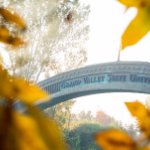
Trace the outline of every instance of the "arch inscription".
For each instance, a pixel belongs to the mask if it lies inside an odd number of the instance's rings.
[[[39,106],[43,109],[48,107],[73,98],[82,96],[87,95],[99,93],[114,92],[129,92],[146,93],[150,93],[150,63],[144,62],[113,62],[111,63],[106,63],[88,66],[83,68],[78,69],[63,73],[50,78],[39,83],[40,86],[50,94],[52,99],[50,101],[43,103],[39,104]]]

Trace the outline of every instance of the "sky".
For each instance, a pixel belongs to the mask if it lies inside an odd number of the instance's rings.
[[[91,8],[91,12],[89,16],[89,20],[90,30],[88,45],[88,60],[86,65],[88,65],[106,62],[110,62],[117,61],[118,55],[118,51],[120,46],[121,36],[127,26],[131,20],[135,17],[136,13],[136,9],[132,8],[126,11],[125,7],[116,0],[89,0]],[[83,97],[78,98],[72,111],[75,112],[79,112],[83,110],[91,110],[94,115],[97,110],[102,110],[108,114],[116,119],[121,121],[125,124],[130,124],[134,122],[134,120],[131,116],[124,104],[125,101],[131,101],[138,100],[144,102],[148,95],[144,94],[126,93],[109,93],[105,94],[100,94]],[[120,57],[120,61],[150,61],[150,55],[148,55],[149,47],[150,49],[150,44],[149,40],[150,38],[150,34],[146,35],[139,43],[134,46],[128,47],[123,51],[121,52]]]

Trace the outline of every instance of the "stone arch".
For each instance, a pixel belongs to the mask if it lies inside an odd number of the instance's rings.
[[[121,62],[115,62],[98,64],[85,67],[77,69],[54,76],[39,83],[39,85],[51,95],[51,100],[47,102],[39,104],[39,107],[43,109],[57,104],[64,101],[74,98],[86,95],[94,94],[98,93],[117,92],[125,92],[146,93],[150,94],[150,63],[146,62],[125,62],[119,61]]]

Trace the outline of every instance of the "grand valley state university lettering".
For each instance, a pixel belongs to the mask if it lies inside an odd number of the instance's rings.
[[[81,68],[60,74],[39,83],[40,86],[48,92],[51,96],[51,101],[49,101],[40,105],[43,109],[48,107],[70,99],[82,96],[87,95],[99,93],[114,92],[127,92],[146,93],[150,94],[150,63],[146,62],[114,62],[110,63],[107,63],[94,65]]]
[[[150,84],[150,77],[143,75],[129,74],[131,75],[123,74],[105,74],[103,75],[98,75],[92,76],[88,76],[77,79],[73,79],[69,81],[63,81],[60,83],[60,87],[61,89],[72,88],[79,86],[83,86],[89,84],[105,84],[115,82],[124,82],[139,83]]]

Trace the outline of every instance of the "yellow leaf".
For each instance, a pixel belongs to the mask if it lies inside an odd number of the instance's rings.
[[[95,139],[96,137],[96,143],[101,147],[103,148],[101,149],[110,150],[135,150],[136,146],[135,142],[132,139],[128,134],[122,131],[115,129],[108,129],[110,130],[103,131],[99,133],[97,133]]]
[[[16,94],[16,98],[17,98],[26,103],[30,103],[30,104],[40,100],[44,101],[42,100],[48,100],[48,96],[47,93],[36,85],[32,83],[26,81],[18,78],[13,78],[13,87],[15,90]]]
[[[0,27],[0,41],[6,43],[7,43],[8,37],[9,39],[10,34],[9,30],[4,26]]]
[[[148,147],[144,147],[143,149],[140,150],[150,150],[150,146],[146,146]]]
[[[4,64],[3,63],[3,57],[4,56],[0,55],[0,65]]]
[[[24,44],[25,43],[21,38],[17,37],[13,37],[9,31],[5,26],[1,26],[3,27],[0,27],[0,41],[6,44],[13,45],[11,46],[18,47]]]
[[[121,3],[127,6],[128,7],[135,7],[137,10],[137,14],[136,16],[131,22],[126,29],[122,36],[122,51],[125,47],[133,45],[140,41],[150,30],[150,12],[149,14],[150,6],[150,0],[117,0]]]
[[[34,119],[38,126],[39,132],[41,136],[45,142],[47,146],[51,148],[53,150],[66,150],[67,148],[64,142],[62,133],[61,132],[56,123],[51,119],[46,116],[36,108],[30,105],[27,105],[27,111],[32,118],[34,118]]]
[[[23,30],[27,29],[26,28],[26,25],[24,21],[21,17],[18,17],[20,16],[13,11],[11,11],[5,8],[1,7],[0,8],[0,13],[3,18],[8,22],[14,23],[18,26]]]
[[[9,44],[15,47],[18,47],[24,45],[25,43],[21,38],[17,37],[10,36],[7,41],[7,44]]]
[[[17,139],[17,143],[19,148],[16,150],[53,150],[48,147],[47,146],[41,136],[39,130],[38,125],[35,120],[31,116],[27,115],[20,114],[16,112],[14,112],[13,116],[13,120],[14,130],[16,131]]]
[[[136,117],[137,121],[138,120],[140,128],[148,137],[150,140],[150,111],[141,103],[137,101],[133,102],[127,102],[125,103],[128,109],[133,116]]]
[[[32,103],[36,102],[40,100],[47,100],[48,96],[46,92],[41,89],[36,85],[32,83],[26,81],[22,79],[13,77],[14,76],[9,75],[7,71],[1,66],[0,67],[0,84],[1,82],[0,91],[0,97],[2,97],[9,100],[14,100],[18,99],[26,103]]]
[[[137,7],[141,1],[142,0],[118,0],[119,2],[127,6],[128,7],[132,7],[133,6]]]
[[[15,131],[13,127],[12,120],[12,110],[13,112],[11,105],[12,104],[7,104],[0,106],[0,149],[3,150],[18,150]]]
[[[122,49],[123,49],[128,46],[134,45],[135,44],[145,36],[150,30],[150,13],[149,15],[146,9],[142,10],[144,9],[139,9],[137,16],[133,19],[126,29],[122,36]]]
[[[0,85],[1,83],[0,90],[0,97],[3,97],[5,99],[11,99],[13,91],[13,90],[10,80],[11,82],[11,79],[8,74],[6,70],[0,65]]]
[[[134,101],[136,102],[125,102],[126,105],[128,109],[133,116],[139,118],[137,119],[142,119],[142,118],[147,116],[148,111],[143,104],[138,101]]]

